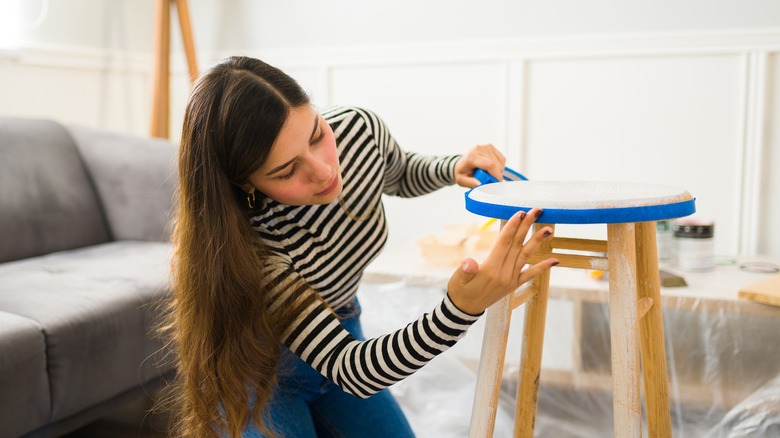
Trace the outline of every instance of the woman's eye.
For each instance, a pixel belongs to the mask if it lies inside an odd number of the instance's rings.
[[[312,145],[314,145],[318,143],[324,138],[325,134],[325,133],[324,129],[321,129],[320,132],[319,136],[312,142]]]
[[[295,163],[294,163],[291,169],[287,174],[281,175],[280,174],[279,178],[285,180],[292,178],[296,172],[298,164],[297,162]]]

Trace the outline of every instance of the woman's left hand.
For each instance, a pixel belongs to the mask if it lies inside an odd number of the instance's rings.
[[[483,169],[499,181],[503,180],[502,175],[506,160],[502,153],[492,144],[482,144],[474,147],[459,159],[454,168],[455,174],[455,182],[462,187],[472,188],[481,184],[473,176],[476,169]]]

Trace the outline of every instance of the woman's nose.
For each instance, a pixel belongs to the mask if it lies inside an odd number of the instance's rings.
[[[312,170],[311,177],[313,181],[318,182],[326,182],[331,180],[332,176],[332,170],[329,164],[315,156],[312,156]]]

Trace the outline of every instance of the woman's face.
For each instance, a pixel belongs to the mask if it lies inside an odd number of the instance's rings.
[[[253,188],[278,202],[288,205],[303,205],[326,204],[335,200],[342,191],[342,184],[334,135],[330,126],[310,104],[292,109],[277,138],[265,163],[249,177],[248,182],[242,188],[249,193]]]

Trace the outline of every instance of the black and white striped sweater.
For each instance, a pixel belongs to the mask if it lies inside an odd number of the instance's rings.
[[[353,301],[364,269],[377,256],[387,240],[387,227],[381,198],[383,194],[405,197],[419,196],[453,183],[455,163],[459,157],[428,157],[402,151],[380,119],[370,111],[347,107],[336,107],[321,114],[334,130],[343,180],[342,205],[337,201],[325,205],[287,206],[265,198],[253,213],[251,224],[275,255],[267,274],[278,283],[271,307],[272,312],[284,301],[289,306],[291,296],[317,293],[335,310]],[[366,397],[399,381],[418,370],[434,357],[454,344],[479,317],[459,311],[447,295],[436,308],[398,331],[362,342],[356,340],[343,328],[331,310],[318,301],[302,308],[296,322],[285,334],[285,344],[296,354],[346,391],[360,397]]]

